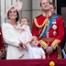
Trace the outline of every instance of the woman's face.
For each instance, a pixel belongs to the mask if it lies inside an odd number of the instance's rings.
[[[50,9],[50,6],[48,5],[50,5],[48,0],[41,0],[41,6],[42,10],[46,10],[45,11]]]
[[[50,10],[53,14],[54,13],[54,9],[53,5],[50,5]]]
[[[15,8],[11,8],[9,12],[9,19],[16,19],[17,16],[17,12]]]

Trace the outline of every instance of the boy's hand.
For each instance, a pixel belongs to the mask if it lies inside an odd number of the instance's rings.
[[[46,50],[47,54],[51,54],[53,52],[53,48],[51,47],[47,47]]]

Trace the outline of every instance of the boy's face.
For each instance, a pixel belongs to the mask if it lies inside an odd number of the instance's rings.
[[[35,39],[32,41],[32,45],[37,46],[38,45],[38,41],[39,40]]]
[[[28,24],[28,22],[26,18],[22,18],[21,20],[21,24]]]

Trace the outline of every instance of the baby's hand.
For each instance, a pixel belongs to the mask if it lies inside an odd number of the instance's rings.
[[[23,43],[21,42],[20,41],[19,47],[23,47]]]
[[[37,40],[37,37],[36,36],[32,36],[32,38],[30,42],[31,43]]]
[[[37,39],[37,37],[35,36],[33,36],[32,39]]]
[[[53,50],[52,47],[47,47],[46,50],[47,53],[50,54],[54,51]]]
[[[26,30],[25,29],[21,29],[22,32]]]

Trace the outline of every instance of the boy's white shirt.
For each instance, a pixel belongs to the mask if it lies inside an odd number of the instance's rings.
[[[29,49],[29,55],[30,55],[29,59],[45,59],[46,58],[44,50],[40,47],[32,47],[32,45]]]

